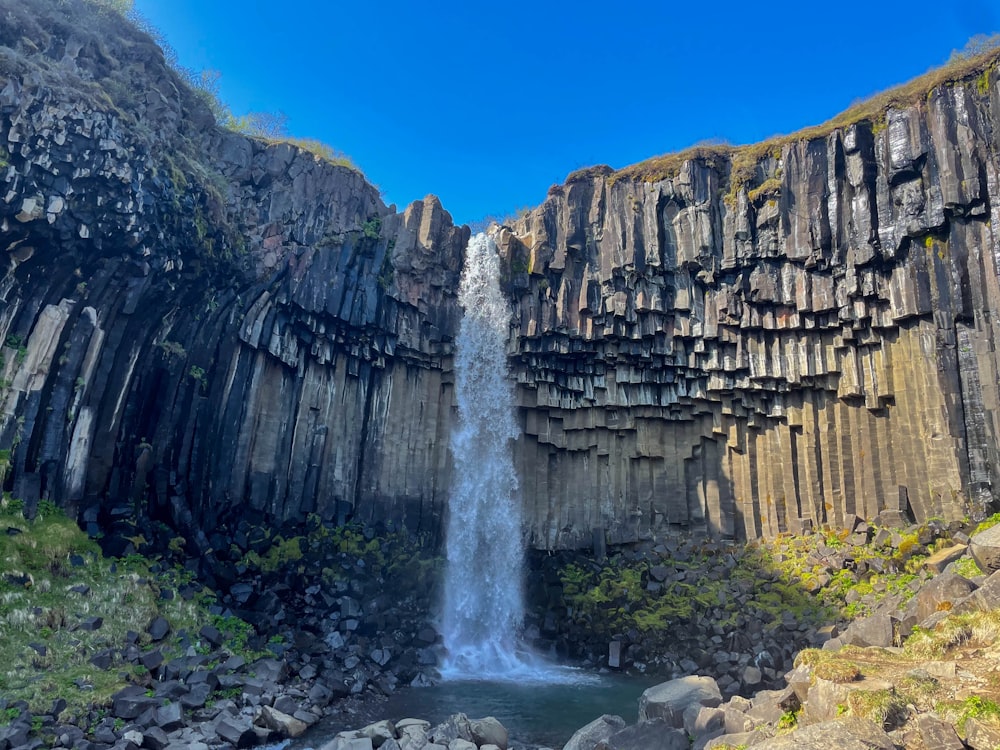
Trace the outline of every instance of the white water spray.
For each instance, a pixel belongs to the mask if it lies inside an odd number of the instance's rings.
[[[450,499],[447,533],[447,564],[442,632],[448,653],[442,674],[449,678],[501,679],[522,674],[528,667],[518,650],[524,611],[521,583],[522,563],[521,514],[510,443],[519,435],[506,359],[511,311],[499,287],[499,260],[494,240],[480,233],[469,242],[459,292],[459,303],[465,309],[457,341],[455,371],[459,426],[452,438],[455,477]]]

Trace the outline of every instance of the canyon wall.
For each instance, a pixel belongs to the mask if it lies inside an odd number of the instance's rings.
[[[250,138],[218,128],[204,99],[177,78],[152,40],[112,13],[96,14],[84,0],[0,0],[0,251],[0,445],[6,488],[31,505],[47,498],[75,512],[96,531],[119,519],[140,519],[143,533],[184,534],[194,551],[224,555],[231,545],[247,549],[246,524],[300,522],[310,513],[332,520],[392,523],[437,536],[447,509],[453,416],[452,356],[460,315],[455,293],[469,229],[457,226],[432,195],[397,213],[359,173],[289,144]],[[894,513],[957,518],[991,503],[998,469],[996,325],[1000,309],[1000,227],[997,222],[1000,87],[994,60],[983,74],[936,87],[926,97],[855,124],[753,150],[710,149],[620,172],[598,167],[573,175],[538,208],[498,232],[514,312],[509,353],[524,434],[514,448],[532,544],[548,548],[622,541],[681,528],[740,539]]]

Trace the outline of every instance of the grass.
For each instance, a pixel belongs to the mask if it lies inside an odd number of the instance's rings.
[[[126,681],[144,670],[119,660],[130,630],[137,634],[140,648],[151,646],[146,630],[153,617],[164,616],[173,628],[164,649],[166,656],[180,655],[179,635],[185,631],[194,634],[211,619],[207,607],[215,598],[206,592],[188,601],[179,596],[162,600],[161,587],[176,587],[190,580],[186,570],[152,571],[150,560],[134,555],[121,559],[104,558],[97,544],[52,505],[43,501],[34,520],[25,519],[19,502],[6,497],[0,503],[0,525],[9,531],[0,537],[0,693],[10,700],[26,700],[33,712],[47,711],[54,697],[66,698],[68,717],[82,718],[91,707],[103,706]],[[245,647],[251,626],[233,617],[217,624],[230,638],[227,648],[235,654]],[[89,660],[106,649],[114,649],[115,657],[110,669],[98,669]],[[103,617],[103,624],[93,631],[80,627],[88,618]]]
[[[1000,610],[983,611],[948,616],[931,630],[917,628],[904,645],[904,651],[907,655],[917,659],[940,659],[959,646],[987,647],[992,646],[1000,635]]]
[[[885,729],[892,729],[905,723],[908,716],[909,697],[898,692],[893,688],[874,690],[854,690],[848,696],[848,706],[851,714],[862,717]]]
[[[616,171],[607,178],[611,184],[618,180],[640,182],[657,182],[676,177],[686,161],[700,162],[717,171],[724,171],[726,164],[730,165],[729,198],[733,197],[741,187],[755,182],[759,166],[767,158],[775,159],[775,165],[784,148],[798,142],[822,138],[837,130],[865,122],[876,135],[885,129],[888,109],[902,109],[920,105],[928,99],[933,91],[944,86],[969,84],[976,95],[986,96],[1000,61],[1000,38],[972,39],[966,52],[956,53],[948,63],[908,82],[859,102],[827,122],[786,135],[777,136],[761,143],[739,146],[724,143],[697,145],[682,151],[655,157]],[[779,175],[765,169],[763,184],[753,190],[752,200],[773,196],[780,187]],[[570,174],[567,182],[606,175],[608,167],[593,167]]]

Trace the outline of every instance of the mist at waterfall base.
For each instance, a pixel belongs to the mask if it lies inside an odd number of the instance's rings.
[[[519,638],[524,619],[522,518],[511,444],[521,434],[515,419],[514,397],[506,361],[511,309],[500,288],[499,258],[496,243],[487,234],[478,234],[469,241],[458,294],[463,314],[456,345],[455,374],[458,425],[451,439],[454,473],[446,535],[447,560],[441,628],[447,654],[440,673],[446,681],[467,680],[534,682],[575,681],[579,675],[546,662],[526,648]]]

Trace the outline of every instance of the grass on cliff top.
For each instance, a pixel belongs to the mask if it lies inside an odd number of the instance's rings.
[[[218,83],[221,75],[218,71],[208,70],[195,71],[180,65],[176,52],[157,29],[138,13],[134,0],[86,0],[100,14],[114,12],[140,30],[148,34],[162,50],[167,63],[210,109],[220,127],[272,144],[286,143],[331,164],[344,167],[363,175],[362,171],[347,155],[316,139],[291,136],[287,131],[287,116],[278,112],[251,112],[237,117],[221,98]]]
[[[20,502],[5,496],[0,502],[0,698],[27,701],[34,713],[47,712],[57,696],[68,700],[67,715],[82,718],[89,708],[107,705],[110,695],[122,688],[128,679],[146,671],[121,660],[121,651],[127,644],[129,630],[138,634],[137,644],[142,651],[152,647],[146,628],[157,615],[167,618],[173,630],[161,645],[167,657],[181,654],[177,636],[185,630],[195,636],[203,624],[221,620],[210,616],[208,606],[215,598],[205,592],[186,602],[181,596],[161,599],[161,588],[174,588],[190,580],[184,570],[151,572],[151,561],[136,555],[121,559],[104,558],[98,545],[52,504],[42,500],[34,520],[24,518]],[[112,666],[106,670],[95,667],[89,660],[106,649],[114,650]],[[87,630],[88,618],[103,618],[99,628]]]
[[[745,184],[755,167],[764,157],[778,153],[787,144],[823,137],[840,128],[867,121],[876,132],[884,126],[887,111],[892,108],[900,109],[916,105],[938,87],[973,81],[980,96],[987,93],[991,78],[1000,62],[1000,35],[990,37],[974,37],[963,51],[954,53],[947,63],[912,80],[859,102],[827,122],[786,135],[781,135],[756,144],[737,146],[725,143],[697,145],[679,152],[654,157],[616,171],[608,178],[612,182],[619,180],[655,182],[676,177],[685,161],[698,160],[712,166],[728,159],[732,164],[731,185]],[[608,167],[591,167],[573,173],[566,179],[567,183],[603,174]]]

